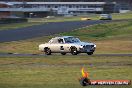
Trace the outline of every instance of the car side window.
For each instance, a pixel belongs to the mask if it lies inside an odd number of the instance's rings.
[[[53,38],[48,42],[51,43],[58,43],[58,39]]]
[[[58,43],[64,43],[63,39],[58,39]]]

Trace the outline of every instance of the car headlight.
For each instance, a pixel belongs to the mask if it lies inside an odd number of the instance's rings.
[[[83,46],[80,46],[80,48],[83,48]]]

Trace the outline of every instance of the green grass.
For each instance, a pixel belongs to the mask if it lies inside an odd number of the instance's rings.
[[[82,17],[88,17],[92,19],[93,20],[97,20],[98,18],[98,14],[87,14],[89,15],[76,16],[72,16],[68,17],[60,16],[52,18],[32,18],[34,19],[30,18],[27,20],[30,22],[58,22],[71,21],[80,21]]]
[[[45,24],[44,23],[36,22],[26,22],[24,23],[18,23],[4,24],[0,24],[0,30],[7,30],[14,29],[27,27],[35,25]]]
[[[127,12],[129,13],[116,13],[112,14],[113,19],[132,19],[132,12]]]
[[[66,57],[59,55],[55,56],[51,56],[37,57],[35,58],[31,57],[25,58],[27,57],[14,57],[0,58],[0,88],[81,88],[81,84],[80,86],[78,79],[81,77],[81,73],[80,69],[84,66],[87,71],[89,72],[90,76],[89,78],[93,80],[94,79],[131,79],[132,81],[132,74],[131,76],[132,70],[131,68],[132,64],[132,57],[126,57],[128,56],[120,57],[108,57],[84,56],[64,56]],[[113,88],[130,88],[132,87],[131,85],[129,86],[88,86],[88,88]]]
[[[57,22],[70,21],[79,21],[80,19],[80,17],[56,17],[54,18],[37,18],[31,19],[30,17],[29,22]]]
[[[128,37],[129,35],[129,38],[132,34],[132,21],[126,21],[122,22],[116,22],[105,24],[99,24],[89,27],[84,28],[79,30],[75,30],[71,32],[62,33],[62,35],[67,35],[80,36],[82,38],[97,39],[97,40],[100,39],[106,39],[114,37],[115,39],[115,37],[119,37],[123,36],[124,38],[124,36]]]

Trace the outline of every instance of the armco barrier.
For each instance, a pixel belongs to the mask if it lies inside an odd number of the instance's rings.
[[[0,24],[4,24],[13,23],[18,23],[27,22],[29,21],[25,18],[0,18]]]

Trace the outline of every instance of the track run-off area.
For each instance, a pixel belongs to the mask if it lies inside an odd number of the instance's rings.
[[[44,57],[47,56],[47,55],[44,54],[24,54],[24,53],[0,53],[0,57]],[[129,56],[132,57],[132,54],[94,54],[90,56]],[[78,54],[77,56],[88,56],[89,57],[89,55],[86,54]],[[62,56],[61,54],[53,54],[51,56]],[[73,56],[71,54],[67,54],[66,56],[68,55],[68,56]],[[76,55],[75,55],[76,56]]]

